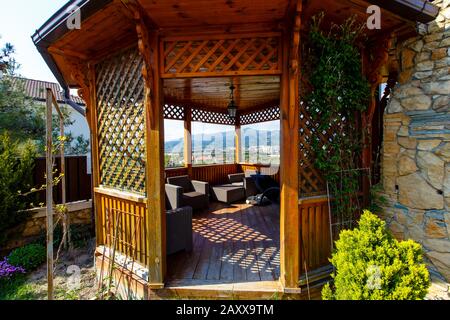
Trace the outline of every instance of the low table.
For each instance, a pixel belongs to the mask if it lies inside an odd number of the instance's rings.
[[[213,194],[217,201],[222,202],[229,204],[240,200],[245,199],[245,189],[242,187],[230,184],[223,184],[225,185],[221,185],[213,186],[212,189]]]

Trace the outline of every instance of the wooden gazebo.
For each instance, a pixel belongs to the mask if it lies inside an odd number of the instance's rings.
[[[305,293],[301,289],[306,271],[315,276],[310,279],[317,280],[326,272],[331,250],[327,199],[323,179],[307,157],[312,124],[299,101],[301,47],[302,38],[313,15],[325,10],[328,19],[340,22],[355,14],[362,23],[368,19],[366,8],[375,3],[382,7],[382,30],[367,30],[372,45],[363,48],[364,68],[374,92],[395,68],[395,59],[389,59],[389,48],[395,40],[415,33],[415,21],[430,21],[434,7],[426,1],[374,1],[352,0],[327,1],[277,0],[268,1],[182,0],[153,1],[141,0],[72,0],[40,28],[32,39],[69,96],[69,88],[78,88],[80,96],[87,102],[86,117],[91,130],[97,243],[97,267],[99,274],[107,269],[108,261],[122,255],[134,262],[114,269],[116,278],[123,278],[129,290],[139,297],[163,293],[165,289],[183,295],[183,285],[194,296],[208,295],[214,292],[223,296],[239,287],[233,279],[222,282],[220,277],[213,282],[214,290],[200,292],[207,289],[195,281],[170,283],[171,265],[165,254],[165,177],[185,174],[212,184],[225,182],[228,174],[258,168],[263,165],[243,163],[240,157],[239,126],[279,119],[281,131],[281,153],[280,170],[272,173],[281,185],[280,207],[274,208],[276,218],[265,223],[267,227],[278,223],[274,245],[279,249],[279,278],[262,284],[245,277],[242,292],[256,292],[251,297],[270,297],[276,292]],[[236,127],[236,164],[193,167],[190,140],[185,138],[185,168],[165,169],[164,165],[164,119],[184,120],[186,137],[190,137],[191,121],[230,125]],[[239,107],[238,116],[232,120],[227,113],[230,82],[236,86],[235,98]],[[369,111],[362,117],[364,126],[370,126],[376,106],[375,94]],[[80,16],[82,28],[70,30],[65,22]],[[364,166],[371,166],[371,152],[369,148],[364,153]],[[242,218],[241,224],[251,226],[251,218]],[[221,261],[222,256],[217,251],[214,259]],[[264,213],[256,210],[249,217]]]

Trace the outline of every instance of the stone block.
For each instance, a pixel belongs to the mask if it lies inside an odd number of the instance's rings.
[[[399,202],[404,205],[410,208],[419,209],[436,209],[441,210],[444,206],[444,200],[442,195],[438,194],[437,190],[430,185],[425,180],[419,173],[414,173],[409,175],[400,177],[396,180],[399,188]]]
[[[427,95],[419,95],[411,97],[402,99],[401,102],[401,106],[407,110],[410,111],[424,110],[428,110],[431,107],[432,103],[431,97]]]
[[[445,112],[450,110],[450,97],[448,96],[440,96],[434,100],[432,109],[438,112]]]
[[[398,131],[397,134],[398,136],[405,137],[410,135],[409,130],[409,126],[405,125],[402,125]]]
[[[418,63],[416,66],[416,70],[419,71],[428,71],[433,70],[434,66],[434,62],[432,61],[425,61]]]
[[[425,236],[432,239],[435,238],[443,238],[448,239],[449,235],[447,231],[447,227],[444,215],[446,211],[427,211],[425,214],[424,226],[425,232]]]
[[[415,138],[405,137],[398,137],[398,144],[402,147],[406,149],[416,149],[417,145],[417,141]]]
[[[430,94],[445,95],[449,95],[450,93],[450,81],[439,81],[441,82],[437,82],[425,83],[423,86],[426,92]]]
[[[403,111],[403,109],[398,99],[392,99],[389,103],[387,107],[386,113],[398,113]]]
[[[430,151],[436,148],[441,144],[442,140],[436,139],[432,139],[428,140],[418,140],[418,144],[417,149],[421,151]]]
[[[427,253],[427,256],[438,270],[446,279],[446,280],[450,282],[450,253],[445,253],[433,251]]]
[[[411,174],[417,171],[419,169],[418,168],[415,161],[411,158],[407,156],[401,156],[398,162],[398,175],[403,176]]]
[[[392,234],[395,238],[399,240],[403,240],[405,235],[405,230],[404,226],[394,220],[388,226]]]
[[[445,164],[443,160],[431,152],[419,151],[417,155],[417,164],[421,171],[424,175],[429,183],[435,188],[442,191],[445,169]]]
[[[432,60],[438,60],[447,57],[447,48],[438,48],[440,49],[433,50],[431,57]]]
[[[425,238],[423,244],[426,249],[430,251],[434,251],[444,253],[450,253],[450,240],[448,239],[435,239]]]
[[[450,142],[447,142],[442,144],[435,150],[435,154],[445,161],[448,162],[450,162]]]

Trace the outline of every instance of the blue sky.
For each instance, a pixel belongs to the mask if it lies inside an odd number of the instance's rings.
[[[11,1],[1,0],[2,4],[2,11],[0,19],[0,46],[3,47],[6,42],[12,43],[16,49],[16,59],[21,65],[19,72],[21,75],[28,78],[56,82],[56,80],[35,47],[31,39],[31,35],[54,13],[65,4],[68,0],[15,0]]]

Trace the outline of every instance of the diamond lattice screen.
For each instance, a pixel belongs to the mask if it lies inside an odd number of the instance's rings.
[[[324,148],[337,136],[338,132],[342,132],[341,128],[346,127],[346,120],[337,118],[328,125],[329,130],[323,131],[318,130],[320,120],[314,121],[308,106],[302,104],[300,107],[300,119],[299,126],[300,132],[299,136],[300,150],[299,161],[300,196],[306,196],[321,195],[326,193],[326,182],[321,172],[314,166],[314,153],[311,144],[313,143],[313,139],[318,139],[319,146]],[[317,115],[317,119],[320,119],[320,115]]]
[[[192,121],[196,121],[206,123],[216,124],[227,125],[235,125],[236,122],[235,119],[230,118],[228,114],[227,113],[223,113],[206,110],[202,109],[192,108]]]
[[[136,47],[120,53],[100,63],[96,68],[97,82],[97,98],[99,154],[101,185],[125,191],[145,194],[145,118],[143,98],[144,94],[144,83],[141,71],[143,62]]]
[[[244,114],[240,116],[240,123],[241,125],[245,125],[264,122],[279,120],[280,120],[280,110],[279,106],[275,106],[273,107],[268,108],[261,110],[255,111],[250,113]]]
[[[200,76],[211,73],[218,72],[224,75],[233,75],[237,72],[244,74],[272,74],[280,72],[280,34],[273,34],[272,36],[250,37],[242,37],[218,39],[209,39],[175,40],[165,39],[163,49],[164,53],[163,60],[163,64],[161,72],[163,77],[168,76],[172,77],[175,76],[195,75]]]

